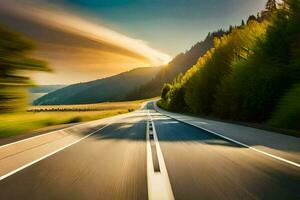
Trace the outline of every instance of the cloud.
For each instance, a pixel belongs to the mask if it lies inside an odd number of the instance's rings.
[[[39,42],[39,49],[35,56],[48,60],[54,69],[55,73],[51,75],[41,74],[35,74],[36,80],[44,84],[45,80],[49,83],[68,83],[89,80],[108,76],[137,67],[146,66],[158,66],[167,63],[171,58],[170,56],[150,47],[147,43],[141,40],[132,38],[101,25],[90,22],[78,16],[67,13],[46,4],[35,3],[21,4],[11,1],[0,0],[1,5],[0,12],[0,16],[1,22],[33,38]]]

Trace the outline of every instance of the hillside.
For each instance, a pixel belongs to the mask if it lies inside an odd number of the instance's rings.
[[[139,68],[110,77],[106,78],[83,83],[74,84],[55,91],[48,94],[34,101],[34,105],[60,105],[79,104],[96,103],[110,101],[120,101],[124,100],[127,93],[132,90],[136,87],[149,81],[157,74],[160,69],[159,67],[152,67],[150,68]]]
[[[153,97],[159,95],[162,87],[164,83],[168,83],[173,81],[179,74],[183,74],[190,68],[197,63],[197,60],[202,56],[210,49],[213,47],[214,43],[213,41],[215,37],[219,37],[225,33],[223,30],[219,30],[219,31],[208,34],[204,41],[199,42],[195,44],[192,48],[184,53],[178,54],[169,64],[162,68],[155,78],[143,85],[138,87],[133,91],[126,96],[128,100],[140,99]]]
[[[299,122],[300,114],[299,104],[300,62],[299,58],[300,46],[300,14],[300,2],[297,0],[291,0],[277,6],[274,1],[268,1],[266,8],[259,17],[250,16],[247,23],[235,28],[228,34],[215,40],[215,48],[206,53],[187,73],[179,78],[172,84],[166,84],[162,90],[162,100],[158,103],[163,108],[174,111],[188,112],[205,116],[211,116],[228,120],[250,122],[268,124],[273,127],[284,129],[299,129]]]
[[[49,93],[62,88],[67,86],[65,85],[38,85],[40,86],[33,87],[32,86],[29,90],[30,93]]]
[[[28,97],[28,103],[31,104],[37,99],[49,93],[64,87],[66,87],[66,85],[41,85],[33,87],[32,87],[28,89],[29,94]]]

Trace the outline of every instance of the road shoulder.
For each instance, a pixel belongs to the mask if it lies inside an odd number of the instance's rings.
[[[295,137],[281,134],[240,125],[228,123],[200,118],[166,111],[160,108],[154,103],[154,106],[157,111],[163,114],[178,120],[197,127],[206,129],[220,134],[224,136],[245,144],[256,149],[269,153],[273,155],[278,156],[296,163],[300,163],[300,138]]]
[[[0,146],[0,180],[1,180],[25,168],[62,150],[86,138],[109,125],[113,122],[125,117],[128,116],[128,113],[124,114],[102,119],[79,124],[70,127],[64,128],[39,135],[14,142],[10,143]]]
[[[56,131],[62,129],[68,128],[77,124],[79,123],[71,123],[69,124],[63,124],[50,126],[38,129],[21,134],[9,137],[5,137],[0,139],[0,146],[15,142],[29,138],[45,134],[51,132]]]

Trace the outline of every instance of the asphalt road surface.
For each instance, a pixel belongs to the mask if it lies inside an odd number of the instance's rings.
[[[172,193],[173,198],[177,199],[206,200],[214,199],[219,200],[226,199],[230,200],[239,199],[280,199],[295,200],[300,199],[300,168],[290,164],[259,153],[219,137],[193,126],[174,120],[155,111],[153,107],[153,103],[149,103],[143,110],[129,114],[81,141],[62,150],[5,178],[0,181],[0,200],[13,200],[17,199],[26,200],[86,199],[90,200],[97,199],[101,200],[112,199],[141,200],[155,197],[155,191]],[[152,136],[147,137],[150,119],[154,122],[153,126],[158,142],[153,143],[154,150],[151,155],[152,161],[158,160],[161,172],[150,173],[146,170],[151,170],[152,163],[147,160],[148,149],[147,141],[151,143]],[[160,185],[171,185],[169,191],[159,190],[160,186],[153,190],[149,190],[150,185]],[[157,183],[155,176],[163,176],[163,183]],[[160,150],[163,157],[162,161],[159,154]],[[165,165],[166,171],[163,171]]]

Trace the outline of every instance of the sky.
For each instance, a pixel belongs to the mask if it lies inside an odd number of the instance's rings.
[[[223,28],[227,28],[231,25],[240,24],[242,19],[246,19],[251,14],[255,15],[264,8],[266,0],[99,0],[65,0],[64,4],[72,6],[92,15],[97,16],[112,27],[134,37],[142,39],[149,42],[152,46],[161,50],[173,56],[189,48],[194,44],[205,37],[208,32]]]
[[[93,80],[113,75],[139,67],[161,66],[167,63],[177,54],[185,51],[199,41],[203,40],[208,33],[222,28],[226,29],[231,25],[239,24],[251,14],[255,14],[264,8],[265,0],[88,0],[9,0],[0,0],[0,23],[26,35],[37,42],[37,50],[33,52],[33,56],[46,60],[53,69],[53,73],[37,73],[31,74],[38,84],[68,84]]]

